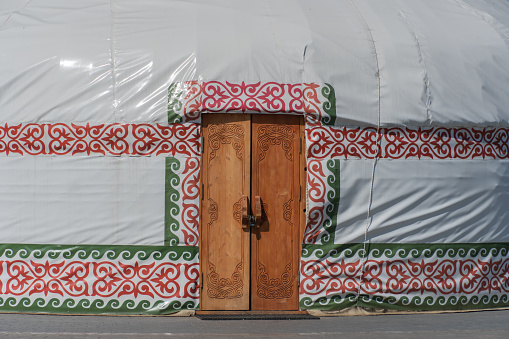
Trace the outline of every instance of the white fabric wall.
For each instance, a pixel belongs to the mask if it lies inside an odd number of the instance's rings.
[[[304,82],[331,83],[336,89],[338,124],[377,124],[379,111],[383,124],[410,125],[507,126],[509,119],[509,98],[505,90],[509,81],[509,5],[507,1],[411,0],[259,1],[194,1],[128,0],[120,1],[90,0],[70,3],[62,0],[35,0],[28,3],[21,1],[3,1],[0,5],[0,35],[4,52],[0,54],[0,121],[27,121],[166,122],[167,88],[172,82],[196,80],[296,83]]]
[[[509,161],[461,160],[390,160],[380,159],[376,165],[371,209],[372,221],[369,227],[368,241],[379,243],[492,243],[509,242],[509,235],[507,228],[509,221]],[[373,160],[340,160],[341,176],[341,199],[339,205],[335,243],[352,243],[364,241]]]
[[[150,245],[162,245],[164,241],[164,217],[165,157],[83,157],[57,156],[23,157],[0,157],[0,215],[1,243],[73,244]]]

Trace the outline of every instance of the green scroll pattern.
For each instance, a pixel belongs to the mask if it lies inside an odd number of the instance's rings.
[[[176,233],[180,230],[180,224],[178,219],[180,212],[180,208],[178,203],[180,200],[180,193],[178,189],[181,180],[178,173],[181,167],[180,161],[176,158],[170,157],[166,157],[165,185],[165,245],[170,246],[175,246],[179,244],[179,238]]]
[[[46,245],[34,244],[0,244],[0,260],[11,259],[15,257],[22,259],[41,259],[46,258],[54,260],[60,259],[99,260],[129,260],[133,259],[140,260],[146,260],[151,259],[159,261],[165,260],[172,261],[183,261],[192,262],[197,261],[198,251],[198,247],[192,246],[150,246],[128,245],[58,245],[50,244]]]
[[[399,259],[414,258],[412,259],[439,257],[437,258],[455,257],[459,257],[463,258],[468,257],[509,256],[509,243],[474,243],[432,244],[424,243],[420,244],[398,243],[371,243],[366,246],[368,254],[368,258],[380,258],[384,257],[394,259]],[[302,258],[309,258],[312,256],[320,259],[328,257],[333,258],[338,258],[343,257],[348,259],[362,257],[364,252],[364,245],[361,243],[354,243],[350,244],[331,244],[325,245],[303,244]]]
[[[509,306],[509,295],[505,294],[500,295],[466,296],[448,296],[429,297],[413,296],[415,297],[402,296],[398,298],[366,295],[360,295],[357,301],[355,294],[349,294],[344,296],[338,295],[333,295],[326,297],[321,297],[315,300],[305,297],[300,300],[300,309],[315,309],[327,311],[339,310],[355,306],[370,308],[379,308],[395,310],[433,311],[454,310],[471,310],[482,309],[505,308]]]
[[[160,315],[169,314],[185,310],[193,310],[199,307],[197,301],[181,301],[177,300],[169,302],[159,301],[152,302],[144,300],[138,302],[134,300],[126,300],[122,302],[115,300],[106,301],[101,299],[97,299],[93,300],[68,298],[63,300],[56,298],[49,299],[39,298],[34,299],[24,298],[19,299],[11,297],[0,296],[0,311],[5,312],[23,312],[40,313],[63,314],[111,314],[134,315],[140,314],[153,315]]]
[[[329,84],[325,83],[325,85],[322,89],[321,92],[326,101],[323,102],[322,106],[323,110],[329,117],[322,117],[322,124],[331,126],[335,125],[336,117],[337,117],[336,112],[336,102],[335,91],[333,87]]]
[[[320,240],[323,244],[332,244],[334,243],[336,227],[338,222],[338,213],[340,198],[340,159],[328,160],[326,164],[327,168],[332,174],[327,177],[326,182],[329,188],[327,191],[326,196],[327,203],[325,208],[325,212],[328,218],[324,223],[323,227],[325,232],[321,235]]]
[[[179,83],[172,83],[168,89],[168,123],[181,123],[183,119],[181,115],[178,112],[182,109],[183,105],[183,101],[182,97],[184,92],[178,90],[179,86]]]

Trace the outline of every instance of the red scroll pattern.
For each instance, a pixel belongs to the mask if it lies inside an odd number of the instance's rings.
[[[185,168],[182,174],[183,179],[182,182],[182,206],[183,208],[181,229],[180,230],[184,236],[184,243],[187,245],[194,246],[198,244],[199,212],[199,208],[198,204],[200,193],[199,185],[200,175],[200,158],[187,158],[185,165]]]
[[[326,190],[325,179],[326,177],[323,171],[323,167],[321,162],[316,160],[310,160],[307,165],[308,172],[307,179],[308,188],[309,210],[304,238],[304,243],[308,244],[315,243],[320,233],[323,229],[322,227],[324,219],[324,211]]]
[[[203,83],[203,108],[205,111],[216,112],[230,111],[235,110],[245,112],[262,112],[275,113],[282,112],[291,113],[296,113],[302,110],[302,92],[301,85],[282,84],[273,82],[264,83],[246,84],[243,81],[241,84],[223,83],[214,81]]]
[[[131,265],[120,262],[106,261],[93,262],[83,261],[64,261],[55,263],[15,260],[13,261],[3,261],[6,265],[5,295],[19,296],[24,295],[59,295],[63,297],[93,296],[118,298],[124,295],[137,297],[142,295],[146,298],[157,299],[182,298],[198,298],[198,284],[199,270],[198,263],[189,263],[155,262],[144,265],[137,263]]]
[[[115,156],[126,155],[146,156],[151,155],[175,155],[200,156],[200,145],[199,126],[195,124],[172,124],[168,126],[145,124],[117,124],[83,125],[56,123],[54,124],[21,124],[10,126],[6,124],[0,127],[0,154],[37,155],[111,155]]]
[[[316,123],[321,116],[322,112],[320,107],[321,103],[318,97],[318,90],[320,86],[314,83],[300,84],[283,84],[274,82],[246,84],[245,82],[238,84],[227,82],[212,81],[200,83],[196,81],[189,81],[184,84],[185,89],[185,95],[183,99],[183,114],[186,122],[198,119],[200,112],[228,112],[232,111],[254,113],[290,113],[312,115]]]
[[[406,128],[381,128],[378,136],[375,128],[371,127],[357,128],[342,127],[342,128],[318,127],[307,130],[308,152],[308,157],[316,159],[328,159],[336,157],[345,158],[360,158],[373,159],[376,155],[378,145],[381,141],[380,158],[395,159],[405,159],[415,157],[421,159],[509,159],[509,128],[503,128],[425,128],[410,129]]]
[[[473,259],[441,259],[426,261],[421,259],[407,260],[368,260],[366,264],[365,273],[361,283],[362,260],[350,261],[342,260],[333,262],[329,260],[301,260],[301,286],[300,293],[310,295],[323,295],[357,293],[360,284],[361,293],[372,295],[381,295],[385,294],[398,295],[406,295],[413,293],[442,295],[455,294],[468,294],[492,293],[496,292],[503,293],[509,292],[509,259],[489,260]]]

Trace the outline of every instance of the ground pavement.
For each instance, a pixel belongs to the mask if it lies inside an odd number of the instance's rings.
[[[329,338],[453,338],[457,339],[480,338],[509,338],[509,310],[459,313],[431,314],[420,313],[407,315],[397,314],[342,317],[323,317],[318,320],[247,320],[211,321],[201,320],[194,317],[131,317],[109,316],[66,316],[15,314],[0,314],[0,338],[139,338],[224,338],[228,339],[241,338]]]

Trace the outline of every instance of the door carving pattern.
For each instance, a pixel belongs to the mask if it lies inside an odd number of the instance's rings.
[[[270,125],[263,125],[258,128],[258,145],[260,152],[258,161],[260,162],[265,158],[265,154],[268,150],[271,145],[281,145],[285,153],[286,158],[292,162],[293,144],[294,131],[290,126]]]
[[[290,226],[293,226],[293,224],[291,221],[293,209],[292,207],[293,199],[289,199],[283,206],[283,218],[288,222]]]
[[[208,286],[207,293],[210,298],[217,299],[232,299],[239,298],[243,296],[243,288],[244,284],[242,278],[243,266],[242,262],[236,265],[236,267],[231,277],[232,278],[220,278],[216,272],[216,268],[214,264],[209,263],[209,273],[207,277],[208,281]]]
[[[283,272],[279,278],[270,279],[269,275],[266,273],[266,269],[264,265],[258,262],[258,267],[259,273],[257,279],[257,294],[259,298],[266,299],[283,299],[290,298],[293,293],[292,270],[292,266],[290,261],[285,267]]]
[[[244,129],[241,125],[233,124],[226,124],[222,125],[211,125],[209,128],[209,144],[211,149],[210,156],[210,161],[216,157],[216,152],[222,144],[231,144],[233,148],[236,152],[236,156],[240,159],[243,160],[244,138]]]
[[[221,278],[217,272],[214,264],[209,261],[209,273],[207,276],[207,280],[208,284],[207,293],[210,298],[219,299],[229,299],[238,298],[243,295],[243,284],[242,277],[243,263],[241,262],[237,265],[230,279],[226,278]],[[208,208],[210,222],[208,224],[209,231],[214,222],[218,220],[219,217],[218,212],[218,204],[212,199],[208,197],[209,203],[209,210]]]
[[[207,226],[210,228],[214,222],[218,219],[218,206],[216,202],[213,199],[209,198],[208,197],[209,203],[209,208],[208,210],[209,214],[209,218],[210,220]]]
[[[242,198],[241,198],[234,204],[233,209],[233,218],[240,224],[242,224]]]

